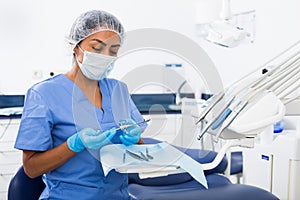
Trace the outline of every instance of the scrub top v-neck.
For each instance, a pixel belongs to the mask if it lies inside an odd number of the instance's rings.
[[[131,99],[125,84],[114,79],[102,79],[99,84],[102,95],[102,110],[98,108],[88,100],[82,91],[69,79],[64,75],[61,74],[36,84],[27,91],[25,103],[18,135],[15,144],[15,148],[23,150],[44,151],[51,149],[63,143],[72,135],[84,128],[91,128],[104,131],[118,126],[118,119],[128,117],[138,122],[144,120]],[[73,157],[56,169],[44,175],[44,180],[46,187],[39,199],[58,199],[62,200],[77,199],[88,200],[101,199],[130,199],[127,189],[127,175],[112,171],[105,177],[103,173],[101,162],[99,160],[99,151],[84,150]],[[112,140],[113,143],[120,143],[119,136],[121,132],[119,131]],[[145,125],[141,127],[144,129]]]

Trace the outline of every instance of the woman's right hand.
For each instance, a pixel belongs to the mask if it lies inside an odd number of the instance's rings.
[[[80,152],[84,150],[85,148],[92,149],[98,149],[107,144],[108,144],[115,134],[116,133],[116,129],[115,128],[102,132],[95,131],[94,129],[90,128],[85,128],[68,138],[67,142],[68,146],[72,151],[76,152]]]

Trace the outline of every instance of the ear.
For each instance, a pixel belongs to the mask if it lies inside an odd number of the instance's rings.
[[[77,60],[82,63],[83,58],[83,54],[79,48],[78,46],[75,46],[73,50],[73,63],[76,63],[77,65]]]
[[[79,47],[78,49],[78,45],[76,45],[73,50],[73,54],[79,55],[78,54],[80,53],[77,51],[80,51]]]

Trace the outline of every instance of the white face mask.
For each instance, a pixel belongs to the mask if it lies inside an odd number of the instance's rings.
[[[84,54],[82,63],[80,63],[77,59],[77,62],[82,72],[88,79],[95,80],[100,80],[107,77],[111,71],[112,71],[114,62],[117,58],[118,57],[111,56],[85,51],[84,50]],[[80,47],[79,47],[81,51],[82,51]]]

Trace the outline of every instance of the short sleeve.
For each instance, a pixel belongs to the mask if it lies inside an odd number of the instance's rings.
[[[51,135],[51,130],[53,125],[53,121],[51,115],[51,113],[45,100],[41,94],[37,91],[33,89],[29,89],[26,95],[26,97],[20,125],[17,138],[15,144],[15,148],[25,150],[44,151],[53,148],[53,143]]]

